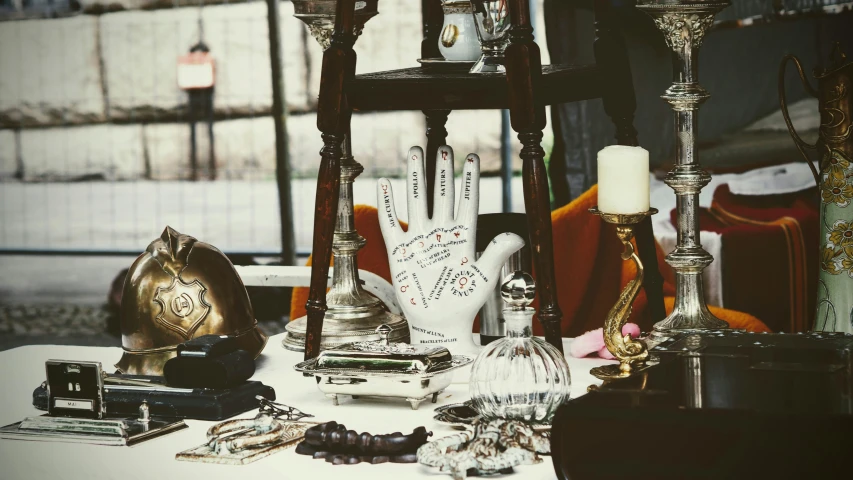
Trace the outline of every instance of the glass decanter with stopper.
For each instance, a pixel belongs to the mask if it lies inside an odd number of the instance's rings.
[[[484,420],[499,418],[537,424],[550,423],[558,407],[570,399],[571,387],[570,370],[563,354],[543,340],[532,336],[532,320],[535,310],[529,306],[535,297],[535,283],[530,275],[521,271],[517,271],[505,279],[501,287],[501,296],[508,306],[503,311],[506,324],[506,337],[490,344],[481,351],[473,364],[470,385],[470,392],[474,406]]]

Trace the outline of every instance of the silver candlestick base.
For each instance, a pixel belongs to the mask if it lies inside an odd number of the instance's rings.
[[[674,309],[668,317],[654,325],[654,329],[659,335],[678,331],[728,328],[728,324],[710,313],[705,302],[702,272],[714,259],[701,245],[698,216],[699,192],[710,182],[710,175],[699,167],[695,145],[698,128],[698,107],[711,96],[698,83],[698,51],[708,28],[713,24],[714,15],[729,5],[730,0],[638,0],[637,8],[652,16],[659,30],[663,33],[667,44],[674,52],[673,70],[674,82],[662,97],[671,105],[675,113],[676,137],[676,165],[664,180],[677,194],[677,247],[665,259],[675,269],[676,293]]]
[[[354,227],[352,185],[355,178],[363,171],[363,167],[350,155],[351,147],[348,134],[344,144],[344,156],[341,163],[341,179],[336,228],[333,240],[333,250],[335,261],[331,288],[326,297],[328,308],[325,313],[320,348],[322,350],[357,341],[379,341],[377,327],[384,324],[392,328],[387,337],[390,342],[408,342],[410,338],[408,323],[403,317],[388,312],[381,301],[364,291],[358,278],[357,252],[366,244],[366,240],[358,234]],[[287,350],[304,351],[308,317],[302,317],[289,323],[286,327],[286,334],[282,344]]]
[[[326,296],[327,306],[322,329],[320,349],[324,350],[357,341],[378,341],[380,337],[376,329],[381,325],[387,325],[391,328],[387,337],[390,342],[408,342],[410,338],[408,323],[403,317],[388,312],[381,301],[364,291],[358,276],[357,253],[367,243],[355,229],[353,211],[353,181],[364,169],[351,155],[351,133],[347,132],[343,145],[343,155],[341,162],[340,186],[336,228],[333,239],[333,250],[335,262],[331,288]],[[293,0],[296,17],[306,23],[315,39],[324,49],[328,48],[334,28],[337,0]],[[282,344],[285,349],[304,352],[308,317],[301,317],[290,322],[286,327],[286,334]],[[376,15],[378,0],[364,0],[355,3],[355,37],[359,36],[366,21]]]

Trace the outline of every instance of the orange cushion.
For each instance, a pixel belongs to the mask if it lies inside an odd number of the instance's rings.
[[[589,213],[588,209],[597,203],[597,185],[593,187],[569,204],[553,212],[552,217],[558,303],[563,313],[561,330],[564,336],[577,336],[588,330],[601,327],[607,313],[616,301],[621,290],[635,274],[636,268],[633,262],[622,261],[620,256],[623,246],[616,235],[614,226],[604,223],[600,218]],[[379,226],[377,210],[371,206],[355,205],[354,212],[356,230],[368,241],[358,254],[358,267],[370,271],[391,282],[391,277],[386,250]],[[732,327],[758,332],[769,331],[766,325],[751,315],[721,308],[709,307],[714,314],[730,323]],[[308,293],[308,288],[294,288],[291,303],[291,320],[304,316]],[[651,327],[651,320],[645,315],[647,302],[642,290],[635,301],[631,319],[647,330]],[[674,295],[674,273],[665,261],[663,252],[657,244],[659,268],[665,279],[664,294]],[[671,311],[675,299],[670,296],[665,299],[667,311]],[[541,323],[534,322],[534,333],[542,335]]]

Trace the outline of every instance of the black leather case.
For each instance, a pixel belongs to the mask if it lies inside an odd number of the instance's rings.
[[[158,416],[204,420],[219,420],[226,419],[250,410],[257,410],[259,403],[255,397],[259,395],[274,401],[276,396],[273,388],[257,381],[249,381],[231,389],[174,389],[154,390],[137,387],[124,387],[110,384],[105,387],[105,400],[108,417],[129,417],[138,415],[138,409],[143,400],[148,402],[151,416]],[[33,393],[33,407],[42,410],[47,410],[47,389],[40,385]],[[162,377],[128,376],[123,377],[130,379],[146,379],[165,387]]]
[[[233,388],[251,378],[255,371],[255,364],[253,358],[247,351],[237,350],[230,353],[213,358],[207,357],[187,357],[179,356],[169,360],[164,367],[164,374],[167,384],[174,387],[195,388],[212,388],[216,389]]]
[[[221,335],[205,335],[177,345],[177,356],[215,358],[232,352],[238,349],[238,345],[236,337]]]
[[[786,334],[754,334],[735,331],[720,331],[701,335],[677,334],[674,341],[658,345],[652,350],[662,361],[631,378],[616,380],[560,406],[554,419],[551,434],[551,452],[558,480],[637,479],[724,479],[728,480],[850,478],[849,453],[853,440],[853,337],[838,333]]]

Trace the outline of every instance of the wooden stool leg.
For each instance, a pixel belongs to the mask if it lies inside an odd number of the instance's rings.
[[[427,146],[425,155],[426,165],[427,201],[429,215],[432,216],[435,171],[436,165],[435,160],[439,147],[446,144],[446,138],[448,133],[445,127],[449,116],[450,110],[423,110],[426,121]]]
[[[523,161],[523,181],[526,213],[528,217],[530,244],[537,283],[537,293],[539,297],[539,308],[538,317],[545,330],[547,342],[562,352],[561,323],[562,314],[557,303],[557,291],[554,270],[553,240],[547,172],[544,162],[545,153],[541,146],[542,131],[546,126],[545,105],[535,97],[542,76],[540,51],[534,40],[528,0],[509,0],[508,4],[512,25],[509,34],[510,41],[505,53],[505,63],[509,94],[508,98],[511,125],[522,144],[520,155]]]
[[[523,172],[522,172],[526,212],[529,226],[530,242],[537,282],[537,292],[539,296],[539,306],[538,317],[545,331],[546,340],[562,351],[561,313],[556,298],[556,285],[553,260],[553,243],[549,192],[548,187],[547,172],[544,162],[545,153],[540,144],[543,135],[540,130],[521,132],[518,136],[522,144],[520,155],[523,161]]]
[[[633,85],[629,59],[623,37],[616,23],[609,0],[596,0],[595,6],[596,24],[596,39],[594,43],[594,54],[605,84],[602,99],[605,111],[615,125],[615,137],[619,145],[638,146],[637,132],[633,125],[634,113],[636,109],[636,100]],[[663,290],[663,278],[659,270],[656,246],[651,216],[635,228],[635,235],[639,256],[645,268],[645,275],[643,287],[647,297],[650,316],[653,323],[662,320],[666,317]]]
[[[325,312],[327,308],[326,290],[339,197],[342,150],[342,142],[349,127],[351,111],[344,93],[345,85],[355,75],[356,55],[352,47],[355,41],[354,29],[355,0],[338,0],[336,8],[336,24],[330,47],[324,52],[321,83],[318,101],[317,126],[321,132],[324,145],[320,152],[321,158],[315,201],[315,212],[313,236],[311,282],[308,300],[306,304],[307,323],[304,358],[308,360],[319,355]]]
[[[311,286],[309,292],[309,298],[306,304],[307,322],[305,353],[305,359],[315,358],[319,353],[320,344],[325,312],[327,308],[326,299],[327,280],[332,251],[332,243],[337,212],[340,182],[340,160],[342,156],[341,138],[333,134],[323,134],[324,147],[321,151],[321,160],[316,193],[312,253]]]
[[[421,59],[442,58],[438,45],[439,38],[443,25],[444,18],[441,0],[421,0],[422,17],[423,27],[423,37],[421,45]]]
[[[509,32],[509,44],[506,49],[506,78],[509,91],[509,111],[511,128],[516,131],[521,142],[522,176],[524,184],[524,206],[530,231],[530,249],[533,254],[533,265],[536,275],[536,292],[539,296],[539,321],[545,329],[545,340],[562,352],[563,342],[560,322],[563,316],[557,303],[557,281],[554,275],[554,239],[551,232],[551,200],[548,191],[548,172],[545,168],[545,152],[542,148],[542,131],[546,125],[544,104],[535,97],[542,75],[542,58],[538,46],[533,40],[533,27],[530,23],[530,4],[525,0],[509,0],[508,4],[512,26]]]

